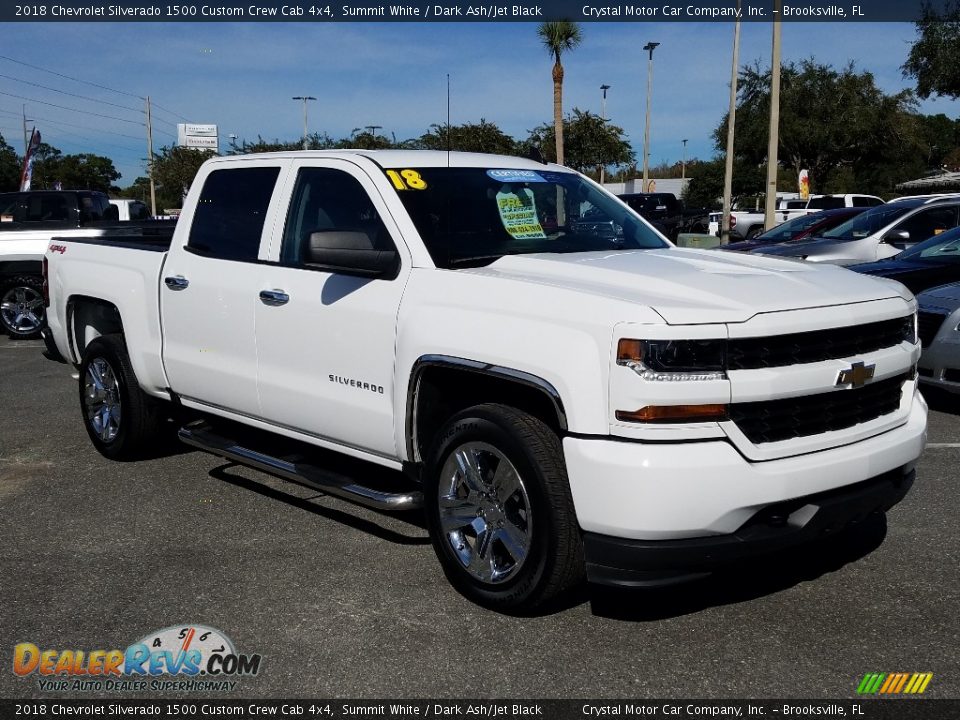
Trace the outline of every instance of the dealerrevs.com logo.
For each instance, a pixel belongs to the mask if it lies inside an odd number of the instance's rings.
[[[239,677],[258,675],[261,663],[261,654],[239,654],[229,637],[214,628],[193,624],[166,628],[149,634],[123,650],[42,649],[33,643],[26,642],[15,645],[13,657],[13,672],[19,677],[36,677],[40,691],[67,692],[113,691],[120,692],[196,691],[231,691],[237,686]]]

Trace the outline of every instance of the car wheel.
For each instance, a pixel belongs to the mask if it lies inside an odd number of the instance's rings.
[[[430,532],[436,554],[450,582],[470,600],[501,611],[520,612],[533,609],[583,581],[585,570],[582,546],[559,438],[542,420],[505,405],[487,404],[469,408],[450,419],[439,433],[426,468],[424,488]]]
[[[746,240],[753,240],[757,236],[763,232],[763,228],[760,226],[754,226],[749,229],[745,237]]]
[[[9,336],[16,339],[31,339],[39,337],[44,324],[45,312],[42,290],[42,279],[34,276],[14,277],[2,285],[0,292],[0,321]]]
[[[85,350],[79,372],[79,399],[85,427],[92,442],[99,452],[109,458],[119,460],[135,459],[149,454],[149,450],[158,446],[162,436],[162,420],[159,402],[142,391],[132,368],[124,341],[120,335],[108,335],[94,339]]]

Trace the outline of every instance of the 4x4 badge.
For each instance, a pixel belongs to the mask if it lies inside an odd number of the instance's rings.
[[[875,365],[865,365],[863,361],[853,362],[849,369],[840,370],[836,383],[837,387],[848,385],[854,388],[859,388],[874,377],[875,369]]]

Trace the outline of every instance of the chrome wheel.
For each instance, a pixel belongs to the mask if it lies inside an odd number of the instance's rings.
[[[89,363],[84,380],[84,403],[87,420],[94,433],[102,442],[109,443],[115,439],[119,431],[121,419],[121,406],[119,394],[119,386],[113,369],[105,359],[97,357]]]
[[[7,290],[0,301],[0,313],[6,326],[15,333],[26,334],[38,331],[42,326],[44,314],[44,303],[42,295],[34,288],[26,286],[15,286]]]
[[[532,520],[530,502],[522,478],[508,458],[493,446],[482,442],[469,442],[456,447],[447,458],[441,471],[438,490],[439,520],[444,539],[464,569],[480,581],[493,584],[505,582],[517,573],[528,556],[532,538]]]

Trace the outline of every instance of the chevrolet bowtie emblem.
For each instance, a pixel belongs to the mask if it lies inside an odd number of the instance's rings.
[[[850,368],[840,371],[836,383],[837,387],[848,385],[854,388],[859,388],[874,377],[875,369],[875,365],[867,365],[859,361],[852,364]]]

